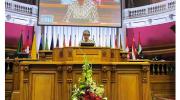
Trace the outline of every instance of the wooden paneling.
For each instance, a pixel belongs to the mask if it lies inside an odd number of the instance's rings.
[[[6,59],[5,64],[5,100],[10,100],[11,98],[12,93],[13,89],[13,82],[14,84],[13,76],[14,78],[13,69],[14,66],[13,61],[15,60],[11,59],[7,58],[9,59]]]
[[[20,87],[21,97],[20,95],[20,100],[57,100],[57,93],[58,89],[57,78],[57,72],[53,71],[48,71],[39,69],[35,67],[34,67],[35,69],[32,68],[30,71],[29,66],[22,66],[21,69],[22,67],[20,82],[21,83]]]
[[[101,82],[101,76],[100,71],[94,71],[93,74],[93,80],[95,80],[99,85]],[[75,81],[73,81],[76,85],[78,82],[79,78],[81,78],[82,74],[82,72],[80,71],[75,71],[73,74],[73,80]]]
[[[175,95],[175,78],[172,74],[164,75],[154,75],[156,74],[150,76],[150,72],[148,63],[142,62],[114,62],[110,63],[98,64],[93,64],[93,79],[96,80],[97,84],[103,84],[105,91],[104,96],[108,97],[108,100],[150,100],[153,98],[150,96],[157,97],[167,97]],[[77,83],[81,76],[82,68],[82,64],[73,64],[69,62],[69,64],[65,64],[61,62],[51,62],[53,61],[45,62],[34,62],[31,61],[27,62],[22,62],[20,68],[21,68],[20,73],[21,71],[20,78],[20,92],[16,90],[13,91],[13,95],[12,100],[20,100],[18,99],[20,96],[21,100],[69,100],[71,97],[73,84]]]
[[[175,76],[173,75],[151,75],[150,78],[150,82],[152,94],[154,98],[159,97],[175,97]]]
[[[20,84],[20,91],[21,99],[19,100],[70,100],[72,93],[72,88],[75,83],[78,83],[79,77],[81,77],[82,67],[82,63],[80,64],[70,64],[73,62],[66,64],[65,64],[61,62],[57,62],[49,61],[49,64],[47,61],[41,62],[23,62],[19,65],[21,65]],[[98,64],[92,64],[93,66],[93,78],[97,83],[97,85],[103,84],[104,86],[105,91],[104,96],[108,97],[108,100],[149,100],[150,94],[150,89],[148,88],[149,82],[148,72],[150,72],[145,68],[149,66],[147,62],[119,62],[114,63]]]
[[[52,60],[55,61],[83,61],[84,57],[85,54],[86,56],[87,57],[89,61],[93,62],[97,62],[97,61],[101,62],[102,61],[106,62],[113,61],[127,61],[127,55],[126,57],[127,53],[128,52],[124,52],[120,49],[113,49],[106,47],[101,48],[99,47],[67,47],[63,48],[54,48],[53,51],[53,56]],[[122,58],[122,55],[126,55],[124,56]],[[45,56],[44,58],[46,58]],[[42,54],[42,51],[41,52]]]
[[[101,80],[101,76],[100,71],[98,72],[93,72],[93,78],[97,84],[102,84]]]
[[[79,49],[74,50],[73,53],[74,58],[73,59],[74,61],[78,59],[82,61],[83,59],[82,55],[83,56],[85,53],[89,59],[90,58],[89,60],[94,61],[92,60],[97,60],[97,59],[101,60],[101,51],[96,49],[90,49],[86,48],[86,49],[79,50]]]
[[[18,90],[14,90],[11,97],[11,100],[20,100],[20,91]],[[9,98],[8,100],[10,100]]]
[[[10,100],[13,89],[13,82],[12,78],[8,79],[7,80],[7,76],[6,74],[5,87],[5,100]]]
[[[152,62],[148,60],[139,60],[131,62],[124,61],[120,62],[121,59],[119,53],[122,52],[117,49],[97,48],[91,48],[94,49],[90,52],[87,52],[87,54],[96,54],[102,59],[93,59],[94,62],[90,62],[93,68],[93,79],[96,80],[97,84],[103,84],[105,91],[104,95],[110,100],[150,100],[153,98],[150,96],[171,96],[175,95],[175,77],[173,73],[175,72],[175,66],[174,62],[163,61],[161,62]],[[83,60],[73,60],[76,55],[77,58],[77,54],[81,54],[78,48],[67,48],[64,52],[64,48],[62,49],[58,49],[54,52],[52,57],[57,56],[51,61],[48,60],[44,61],[34,61],[32,60],[19,62],[19,60],[16,61],[19,63],[15,63],[16,67],[13,67],[13,81],[8,79],[8,75],[6,74],[6,90],[6,95],[9,100],[8,95],[11,94],[11,90],[13,91],[12,96],[12,100],[70,100],[71,98],[73,85],[78,82],[79,78],[81,76]],[[74,57],[73,54],[74,52],[76,52]],[[167,65],[163,68],[162,65]],[[151,66],[153,65],[160,65],[158,66]],[[84,50],[88,50],[86,47]],[[58,52],[56,56],[55,52]]]
[[[104,57],[110,56],[108,60],[104,61],[94,59],[93,58],[94,62],[90,62],[93,68],[93,79],[97,81],[97,85],[102,84],[104,85],[105,92],[104,95],[110,100],[150,100],[153,98],[150,96],[166,96],[175,94],[175,82],[173,74],[175,69],[175,65],[168,62],[152,62],[143,60],[140,62],[135,61],[131,62],[119,62],[120,58],[120,51],[117,49],[109,49],[106,51],[106,48],[101,49],[95,48],[91,48],[93,49],[91,52],[87,52],[87,54],[99,54],[104,60]],[[24,100],[70,100],[71,98],[73,86],[76,82],[77,84],[80,76],[81,78],[82,67],[83,61],[72,60],[75,56],[76,58],[78,53],[80,55],[80,51],[73,56],[73,52],[79,49],[69,48],[66,51],[63,47],[62,52],[62,58],[59,50],[58,56],[58,60],[52,61],[25,61],[21,62],[14,68],[18,68],[14,72],[17,79],[15,79],[13,94],[12,100]],[[158,68],[149,65],[152,63],[155,65],[160,65],[164,64],[169,65],[169,63],[172,66],[165,67],[159,66]],[[100,54],[97,52],[95,53],[94,49],[95,49],[99,50]],[[106,55],[102,52],[107,52]],[[153,69],[157,69],[157,74],[155,70]],[[84,50],[88,50],[85,47]],[[16,84],[21,83],[18,85]]]
[[[141,92],[140,94],[140,89],[139,87],[141,86],[140,81],[140,75],[139,75],[135,73],[134,74],[132,73],[133,74],[123,73],[119,73],[117,76],[117,99],[115,100],[142,100],[142,96],[140,96]]]
[[[32,60],[30,59],[23,58],[23,59],[14,58],[16,59],[11,59],[8,57],[5,61],[5,96],[6,100],[11,100],[9,99],[16,100],[18,99],[16,98],[20,98],[20,74],[19,76],[20,72],[20,69],[19,62],[26,60],[27,61]]]
[[[75,71],[73,74],[73,81],[74,79],[73,83],[76,84],[78,83],[78,81],[82,74],[81,75],[81,71]]]
[[[175,62],[173,61],[151,61],[150,70],[151,68],[150,73],[150,84],[152,93],[152,97],[155,99],[160,98],[175,98]]]
[[[32,77],[31,75],[32,79],[31,78],[32,82],[32,88],[31,86],[32,91],[31,94],[32,92],[31,98],[32,96],[32,100],[55,100],[55,77],[56,79],[55,74],[51,73],[33,73],[32,71]]]

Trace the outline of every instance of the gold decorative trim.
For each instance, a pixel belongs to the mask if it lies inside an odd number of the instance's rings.
[[[57,69],[58,72],[62,72],[63,71],[62,66],[58,66]]]
[[[106,70],[108,70],[106,66],[104,66],[103,65],[102,70],[104,73],[108,71]]]
[[[70,73],[72,72],[72,66],[67,66],[67,72]]]
[[[63,81],[63,66],[61,66],[57,65],[57,70],[58,74],[57,72],[58,76],[58,83],[62,83]]]
[[[115,83],[116,79],[116,72],[115,74],[116,70],[116,66],[114,64],[113,67],[111,69],[111,82],[114,83]]]
[[[147,73],[149,69],[148,70],[148,66],[143,66],[142,69],[142,77],[143,75],[142,80],[143,83],[147,83]]]
[[[27,72],[29,71],[29,66],[24,66],[24,71]]]

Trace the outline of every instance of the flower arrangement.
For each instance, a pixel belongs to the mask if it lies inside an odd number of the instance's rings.
[[[84,63],[82,67],[83,69],[81,78],[79,79],[79,83],[77,86],[76,84],[73,86],[72,97],[71,96],[72,100],[107,100],[107,99],[105,96],[103,99],[104,89],[103,85],[101,85],[97,86],[95,81],[92,78],[92,65],[89,64],[87,60],[87,59],[86,57]]]

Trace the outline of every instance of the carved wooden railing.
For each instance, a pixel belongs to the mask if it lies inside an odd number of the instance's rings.
[[[151,61],[150,64],[151,62],[150,69],[150,84],[152,96],[153,97],[152,100],[175,100],[175,61]],[[168,98],[170,99],[167,99]]]
[[[150,74],[153,75],[174,75],[175,73],[175,62],[173,61],[151,61],[150,70]]]
[[[5,96],[7,100],[10,100],[13,89],[13,72],[14,60],[12,59],[6,59],[5,62],[5,85],[6,89],[5,92]]]

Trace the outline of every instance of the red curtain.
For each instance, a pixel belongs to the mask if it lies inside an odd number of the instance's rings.
[[[12,48],[16,49],[17,47],[18,41],[20,37],[21,32],[22,30],[23,38],[23,46],[25,46],[27,38],[28,32],[29,30],[29,43],[31,48],[33,34],[34,32],[34,28],[33,26],[29,26],[17,24],[6,22],[5,25],[5,47],[8,48]]]
[[[132,41],[132,35],[134,32],[135,43],[137,48],[138,42],[138,34],[140,31],[141,43],[143,47],[145,47],[158,46],[170,44],[175,44],[175,33],[170,29],[172,25],[175,25],[175,22],[171,22],[169,23],[162,24],[156,25],[143,27],[133,28],[128,28],[127,31],[128,46],[131,47]]]

